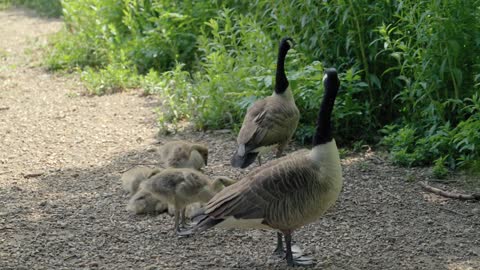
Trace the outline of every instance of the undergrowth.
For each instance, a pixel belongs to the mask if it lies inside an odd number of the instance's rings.
[[[307,143],[313,134],[313,125],[323,92],[322,77],[323,68],[333,66],[339,70],[342,84],[335,107],[334,117],[336,136],[340,144],[375,143],[380,142],[389,149],[394,162],[407,166],[434,165],[435,174],[441,178],[454,169],[479,170],[480,150],[479,126],[480,54],[480,0],[386,1],[240,1],[94,0],[77,1],[63,0],[66,28],[52,39],[52,50],[45,62],[50,69],[83,70],[82,77],[92,93],[101,94],[114,92],[124,88],[141,86],[146,93],[160,95],[163,101],[159,121],[162,127],[190,119],[198,129],[230,128],[237,130],[248,107],[256,100],[272,93],[277,49],[280,37],[291,36],[298,45],[289,52],[286,61],[287,75],[302,115],[295,139]]]

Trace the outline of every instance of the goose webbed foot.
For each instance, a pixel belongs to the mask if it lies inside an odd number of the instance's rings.
[[[298,245],[294,245],[290,248],[292,248],[292,254],[293,258],[298,258],[303,256],[303,251]],[[286,250],[282,248],[283,249],[278,249],[278,247],[274,250],[273,255],[275,256],[282,259],[286,259]]]
[[[183,229],[185,230],[178,229],[180,230],[176,230],[176,234],[178,238],[186,238],[191,236],[195,233],[190,229]]]
[[[187,222],[185,223],[180,225],[180,229],[185,229],[187,230],[192,228],[193,226],[191,223]]]
[[[294,257],[289,261],[287,258],[287,264],[290,266],[310,266],[314,264],[314,259],[311,257],[302,255],[298,257]]]
[[[286,245],[286,253],[285,257],[289,266],[308,266],[313,264],[314,262],[313,258],[306,256],[303,255],[303,251],[298,247],[294,246],[291,245],[292,238],[291,240],[291,231],[286,231],[282,233],[284,233]]]

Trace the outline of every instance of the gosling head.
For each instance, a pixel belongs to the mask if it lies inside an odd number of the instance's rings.
[[[222,190],[222,189],[235,183],[236,181],[228,177],[224,176],[217,176],[219,177],[215,177],[213,181],[213,189],[216,193]]]
[[[207,146],[198,144],[196,144],[191,147],[196,150],[201,155],[205,165],[206,167],[208,160],[208,150]]]
[[[129,201],[126,207],[127,211],[137,214],[150,213],[157,211],[157,203],[159,202],[148,193],[142,190],[140,190],[132,196]]]

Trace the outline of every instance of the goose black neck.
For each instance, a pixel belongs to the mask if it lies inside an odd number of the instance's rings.
[[[280,94],[284,93],[288,87],[289,83],[286,76],[284,68],[284,64],[286,56],[287,53],[290,48],[290,46],[288,42],[289,38],[285,38],[281,41],[278,54],[277,65],[276,76],[275,93]]]
[[[319,114],[317,119],[316,130],[313,140],[313,146],[324,144],[330,142],[333,138],[332,133],[332,129],[331,116],[334,105],[335,100],[340,84],[337,73],[335,69],[328,69],[325,76],[324,83],[324,94],[320,109]]]

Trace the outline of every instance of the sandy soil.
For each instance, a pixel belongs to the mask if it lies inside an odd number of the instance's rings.
[[[80,95],[84,90],[75,75],[63,76],[49,73],[39,67],[41,48],[46,45],[46,36],[62,28],[62,21],[39,18],[23,10],[0,11],[0,269],[286,269],[285,262],[270,255],[274,248],[275,233],[263,231],[212,230],[192,238],[177,239],[172,230],[174,220],[166,214],[135,216],[125,210],[127,198],[119,182],[120,173],[130,167],[132,162],[151,162],[155,160],[154,149],[161,143],[178,137],[209,144],[211,155],[206,173],[210,175],[225,175],[238,178],[247,172],[230,168],[228,161],[235,146],[234,135],[227,131],[186,133],[167,137],[158,137],[153,109],[159,102],[153,97],[143,97],[136,91],[99,97]],[[422,192],[415,181],[429,179],[425,169],[406,169],[392,166],[379,154],[369,152],[342,159],[345,183],[340,199],[324,218],[299,230],[294,236],[295,242],[318,261],[312,269],[430,269],[469,270],[480,269],[480,204],[451,200]]]

